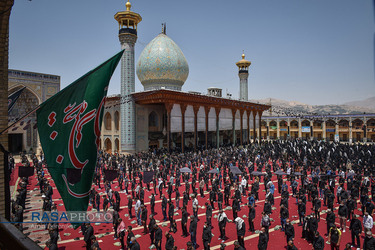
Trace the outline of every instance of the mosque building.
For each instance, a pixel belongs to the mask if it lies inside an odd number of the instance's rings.
[[[136,42],[138,25],[142,20],[141,16],[131,10],[131,4],[128,0],[126,4],[126,10],[115,14],[115,18],[119,25],[119,39],[122,47],[125,51],[121,63],[121,94],[107,98],[103,122],[101,140],[101,148],[108,152],[134,152],[163,147],[172,148],[178,147],[184,152],[185,148],[195,149],[199,148],[216,147],[222,144],[241,144],[249,142],[251,131],[254,138],[259,137],[261,131],[256,132],[256,127],[259,127],[262,113],[271,107],[267,105],[257,104],[248,101],[248,70],[251,62],[246,60],[244,53],[241,60],[236,63],[239,69],[240,87],[240,101],[222,97],[222,89],[212,87],[208,89],[207,95],[196,92],[183,92],[182,88],[189,74],[189,68],[188,63],[183,53],[176,43],[166,34],[166,26],[164,25],[161,33],[154,38],[142,51],[135,68],[134,55],[134,46]],[[143,92],[135,92],[135,72],[144,88]]]
[[[207,88],[206,94],[196,91],[183,92],[182,88],[189,75],[189,65],[183,53],[176,43],[166,33],[166,25],[162,30],[144,49],[135,64],[134,49],[137,38],[138,25],[142,20],[141,16],[131,10],[131,4],[128,0],[125,10],[115,14],[115,18],[119,25],[119,39],[121,46],[125,51],[121,61],[121,93],[107,98],[103,119],[100,144],[100,148],[107,152],[118,153],[146,151],[150,148],[178,148],[184,151],[190,149],[217,147],[223,144],[246,144],[255,139],[279,139],[298,138],[346,142],[375,142],[375,114],[349,114],[299,117],[283,116],[263,116],[264,112],[272,106],[248,102],[248,79],[251,62],[245,59],[245,55],[237,62],[239,81],[239,101],[222,96],[222,89],[213,87]],[[8,74],[9,79],[8,88],[10,94],[21,88],[26,87],[13,109],[9,114],[9,125],[22,116],[35,108],[60,90],[60,76],[48,74],[9,69]],[[36,127],[36,115],[32,114],[9,131],[9,151],[16,154],[20,152],[40,152],[41,148]],[[135,78],[136,74],[145,91],[135,92]]]

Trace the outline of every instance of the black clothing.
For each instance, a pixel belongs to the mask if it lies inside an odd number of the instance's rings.
[[[268,241],[268,237],[266,233],[261,232],[259,235],[258,248],[258,250],[266,250],[267,248]]]

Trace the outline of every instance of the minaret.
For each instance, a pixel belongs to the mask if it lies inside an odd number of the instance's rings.
[[[121,152],[135,152],[136,148],[136,126],[135,107],[135,103],[130,94],[135,92],[135,71],[134,52],[134,48],[137,38],[137,24],[142,21],[142,17],[138,14],[131,11],[131,3],[127,0],[126,7],[126,11],[117,12],[114,17],[119,24],[119,40],[121,44],[121,48],[125,50],[121,62],[121,104],[120,108],[121,114]]]
[[[242,60],[239,61],[235,64],[238,66],[239,70],[240,86],[240,96],[239,100],[244,101],[248,101],[248,69],[252,62],[245,60],[245,55],[243,52],[242,56]]]

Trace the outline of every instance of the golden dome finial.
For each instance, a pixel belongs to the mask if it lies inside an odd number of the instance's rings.
[[[129,11],[130,11],[131,7],[131,3],[128,1],[130,0],[128,0],[126,4],[126,10]]]
[[[242,58],[243,59],[245,59],[245,56],[244,51],[243,49]]]

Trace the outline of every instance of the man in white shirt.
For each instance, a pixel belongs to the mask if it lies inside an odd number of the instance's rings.
[[[247,180],[244,178],[242,178],[241,183],[242,189],[242,193],[245,197],[246,195],[246,189],[245,189],[247,184]]]
[[[135,205],[135,211],[138,225],[142,225],[140,216],[140,212],[141,202],[138,198],[137,201]]]
[[[196,196],[194,196],[194,199],[192,203],[194,217],[198,219],[198,198],[197,200]]]
[[[373,226],[373,218],[367,213],[369,212],[365,212],[365,214],[363,218],[364,232],[370,231],[370,233]]]

